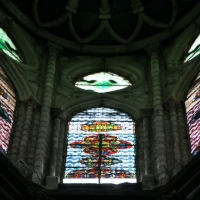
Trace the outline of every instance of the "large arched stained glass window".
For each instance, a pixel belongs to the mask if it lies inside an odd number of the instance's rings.
[[[131,118],[131,117],[124,113],[108,108],[101,107],[99,108],[92,108],[77,114],[71,120],[69,124],[69,129],[67,135],[67,147],[65,171],[64,183],[112,183],[116,184],[124,182],[128,182],[132,183],[136,182],[135,153],[135,132],[134,123]]]
[[[17,50],[15,46],[11,40],[2,28],[0,28],[0,49],[2,50],[9,56],[15,60],[20,61],[20,59],[18,55]]]
[[[75,83],[75,86],[81,88],[85,90],[92,90],[99,93],[104,93],[119,90],[127,87],[131,85],[131,83],[127,80],[122,77],[117,75],[110,72],[98,72],[100,73],[95,73],[84,77],[80,80]]]
[[[186,102],[185,103],[186,108],[187,120],[190,138],[191,146],[191,151],[192,155],[196,155],[200,150],[200,73],[199,73],[192,87],[188,93]]]
[[[199,53],[200,55],[200,35],[199,35],[194,42],[191,47],[190,50],[189,50],[187,55],[186,56],[185,62],[186,62],[192,59],[198,55]]]
[[[11,131],[14,118],[14,113],[16,101],[14,92],[6,76],[1,67],[0,68],[0,151],[4,153],[6,153],[8,148],[10,136]]]

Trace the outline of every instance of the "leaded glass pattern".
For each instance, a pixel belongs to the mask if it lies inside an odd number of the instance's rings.
[[[20,59],[18,55],[17,50],[15,46],[4,30],[1,27],[0,29],[0,49],[4,51],[4,53],[5,53],[9,56],[15,60],[20,61]]]
[[[99,108],[93,108],[76,114],[69,123],[66,141],[67,145],[66,150],[65,176],[63,182],[66,183],[112,183],[116,184],[126,182],[136,182],[135,153],[135,144],[136,142],[134,124],[130,116],[113,109],[101,107]]]
[[[85,90],[92,90],[98,93],[104,93],[119,90],[127,87],[131,85],[131,83],[127,80],[122,77],[119,76],[110,72],[98,72],[100,73],[96,73],[83,77],[82,79],[75,83],[75,86]]]
[[[186,57],[185,62],[186,62],[192,59],[197,56],[200,52],[200,34],[196,39],[188,52],[187,56]]]
[[[190,137],[191,147],[191,151],[192,155],[196,155],[200,150],[200,73],[199,73],[195,81],[193,86],[188,93],[186,102],[185,103],[186,109],[186,113],[188,128]]]
[[[1,67],[0,69],[0,151],[4,153],[6,153],[8,148],[10,136],[11,131],[14,118],[14,113],[16,101],[14,92],[5,74],[2,69]]]

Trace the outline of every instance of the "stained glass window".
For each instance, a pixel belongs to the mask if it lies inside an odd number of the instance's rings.
[[[14,59],[18,61],[20,61],[20,58],[19,58],[17,50],[15,46],[11,40],[2,28],[0,28],[0,49],[4,51],[7,55]]]
[[[14,92],[5,74],[2,69],[1,67],[0,70],[0,151],[4,153],[6,153],[8,148],[10,135],[14,118],[14,113],[16,101]]]
[[[119,90],[127,87],[131,85],[131,83],[127,80],[115,74],[108,72],[100,72],[94,74],[88,75],[82,78],[82,79],[75,83],[75,86],[81,88],[85,90],[92,90],[96,92],[101,93],[109,92]]]
[[[112,183],[116,184],[126,182],[135,183],[136,181],[135,154],[135,144],[136,142],[134,124],[130,116],[113,109],[101,107],[99,108],[95,108],[89,109],[75,115],[70,122],[66,140],[67,145],[66,150],[65,176],[63,180],[64,183],[95,183],[99,184],[104,183]]]
[[[186,62],[192,59],[200,53],[200,35],[199,35],[196,40],[195,40],[188,53],[186,57],[185,62]]]
[[[191,146],[191,151],[192,155],[196,155],[200,150],[200,73],[199,73],[195,81],[193,86],[188,93],[186,102],[185,103],[187,116],[187,120],[189,131]]]

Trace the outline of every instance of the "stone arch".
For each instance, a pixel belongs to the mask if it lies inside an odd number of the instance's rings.
[[[197,56],[196,58],[188,62],[183,65],[183,74],[179,79],[179,80],[176,84],[172,92],[172,96],[174,96],[177,100],[184,101],[185,101],[187,94],[187,93],[193,82],[198,73],[199,73],[200,69],[200,56]]]

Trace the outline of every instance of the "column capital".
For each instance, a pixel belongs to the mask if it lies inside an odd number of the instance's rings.
[[[50,53],[51,52],[55,52],[57,56],[60,52],[61,52],[63,48],[62,47],[55,44],[51,42],[48,42],[47,44],[48,52]]]
[[[36,107],[38,104],[37,100],[32,96],[30,96],[24,103],[26,104],[24,105],[30,106],[34,108],[36,108]]]
[[[145,48],[146,52],[150,55],[155,52],[157,52],[158,54],[160,45],[159,43],[154,43],[156,44],[152,44],[148,46]]]
[[[58,118],[59,118],[59,119],[64,121],[65,119],[65,112],[62,110],[58,108],[55,108],[51,109],[51,111],[53,119]]]
[[[171,96],[171,97],[168,98],[164,103],[164,107],[168,110],[173,107],[176,107],[179,103],[179,101],[175,99],[175,98]]]
[[[153,109],[141,109],[140,112],[141,118],[149,118],[153,113]]]

